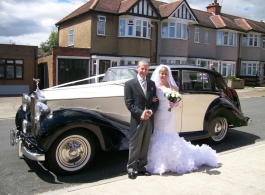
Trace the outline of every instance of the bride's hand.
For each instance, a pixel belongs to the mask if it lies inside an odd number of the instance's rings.
[[[153,96],[152,101],[153,102],[157,102],[158,100],[159,99],[155,96]]]

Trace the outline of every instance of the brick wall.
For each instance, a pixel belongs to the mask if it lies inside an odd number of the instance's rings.
[[[13,45],[6,44],[0,44],[0,59],[8,59],[19,60],[23,60],[24,63],[23,68],[23,79],[1,79],[0,77],[0,85],[12,85],[16,86],[23,85],[28,85],[29,87],[29,91],[31,92],[35,90],[35,84],[33,80],[34,77],[36,77],[36,71],[37,55],[38,47],[36,46]]]
[[[61,47],[57,46],[55,47],[53,47],[52,55],[43,57],[40,57],[38,60],[38,65],[40,65],[42,63],[47,63],[48,72],[47,70],[48,75],[49,87],[55,86],[56,84],[56,71],[57,57],[60,56],[67,56],[68,58],[72,56],[75,57],[90,57],[90,49],[82,48],[65,47]]]

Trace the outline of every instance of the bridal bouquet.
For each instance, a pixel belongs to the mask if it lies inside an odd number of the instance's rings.
[[[169,90],[165,92],[164,95],[169,101],[171,105],[172,103],[175,107],[176,103],[177,105],[180,100],[181,102],[181,98],[182,99],[180,94],[178,92],[171,90]],[[168,111],[171,112],[171,108],[169,106]]]

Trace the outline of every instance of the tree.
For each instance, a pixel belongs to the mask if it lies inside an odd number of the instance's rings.
[[[41,43],[40,46],[41,49],[43,53],[51,53],[53,45],[54,46],[58,46],[58,32],[56,31],[52,31],[49,36],[48,40],[45,40],[47,41]]]

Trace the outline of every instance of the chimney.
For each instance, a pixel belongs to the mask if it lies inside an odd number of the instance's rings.
[[[214,0],[214,3],[209,4],[206,8],[207,8],[207,12],[212,13],[216,14],[214,15],[219,15],[221,12],[221,6],[220,6],[218,2],[217,4],[217,0]]]

